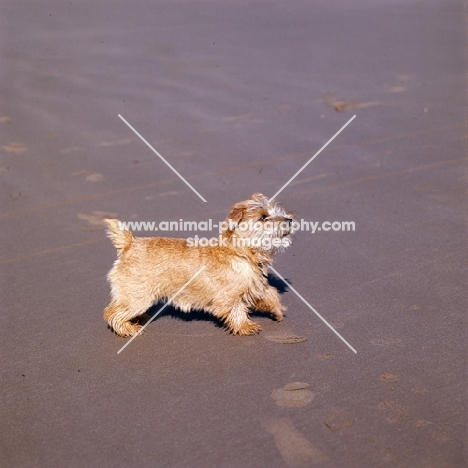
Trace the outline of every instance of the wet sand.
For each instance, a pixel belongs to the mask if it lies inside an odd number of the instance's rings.
[[[4,2],[0,20],[1,250],[0,254],[2,306],[0,336],[2,358],[0,464],[6,467],[311,467],[460,467],[466,465],[466,232],[465,19],[462,1],[325,2],[103,1],[85,2]],[[127,341],[113,335],[101,318],[110,293],[105,277],[116,256],[99,220],[109,215],[126,221],[223,220],[232,204],[256,192],[273,195],[355,114],[356,118],[277,198],[300,219],[316,222],[355,221],[355,232],[297,232],[293,246],[277,257],[275,268],[357,351],[356,355],[287,287],[276,279],[288,311],[282,323],[256,316],[264,330],[257,336],[241,338],[228,335],[219,324],[203,314],[183,315],[169,308],[121,353],[116,353]],[[201,194],[206,204],[117,117],[119,113]]]

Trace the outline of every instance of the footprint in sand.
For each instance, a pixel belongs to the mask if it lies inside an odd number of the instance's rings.
[[[376,106],[382,104],[380,101],[372,101],[357,103],[353,101],[349,101],[337,99],[335,93],[329,93],[331,92],[325,94],[323,101],[325,104],[331,107],[337,112],[341,113],[353,109],[361,109]]]
[[[398,375],[394,373],[385,373],[380,375],[380,380],[385,381],[394,382],[398,382]]]
[[[296,428],[291,420],[285,418],[281,419],[268,421],[263,423],[264,429],[273,436],[275,444],[286,465],[291,467],[310,466],[321,463],[325,461],[325,457],[321,451],[317,448]]]
[[[74,176],[85,176],[85,180],[91,182],[98,182],[103,180],[104,179],[103,175],[99,173],[91,172],[85,170],[81,170],[72,174]]]
[[[304,342],[308,339],[304,337],[292,334],[282,334],[276,333],[278,334],[269,334],[264,336],[264,338],[270,341],[271,341],[284,344],[295,344],[299,343]]]
[[[315,398],[315,394],[307,389],[311,386],[307,383],[301,382],[293,382],[286,385],[282,388],[273,390],[271,396],[275,401],[278,406],[289,407],[298,407],[307,405]]]
[[[282,330],[277,331],[265,333],[261,336],[266,339],[277,343],[288,344],[295,344],[304,342],[308,339],[303,336],[297,335],[290,329],[285,326],[287,325],[282,325]]]

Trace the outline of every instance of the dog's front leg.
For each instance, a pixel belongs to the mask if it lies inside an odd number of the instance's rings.
[[[255,301],[254,305],[257,310],[263,312],[271,313],[276,320],[279,321],[283,320],[283,314],[286,310],[286,307],[282,305],[280,301],[280,297],[278,292],[275,288],[271,286],[267,286],[264,291],[263,297]]]

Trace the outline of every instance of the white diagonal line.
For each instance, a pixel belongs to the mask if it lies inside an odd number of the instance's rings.
[[[196,194],[205,202],[207,201],[202,197],[198,191],[196,191],[192,185],[174,168],[163,158],[161,154],[152,147],[149,142],[140,135],[119,113],[118,116],[136,135],[155,153],[173,172]]]
[[[119,354],[124,349],[155,319],[177,296],[206,268],[206,266],[202,266],[189,281],[184,284],[167,302],[165,305],[160,308],[142,328],[116,353]]]
[[[270,268],[289,288],[308,306],[326,325],[355,353],[357,353],[357,352],[339,333],[320,315],[302,296],[288,283],[286,279],[281,276],[271,265]]]
[[[347,127],[356,116],[355,114],[332,138],[328,140],[328,142],[324,145],[322,147],[319,151],[317,151],[313,157],[305,164],[290,178],[286,184],[271,197],[269,201],[273,200],[277,195],[281,192],[311,163],[315,157],[319,155],[341,132]]]

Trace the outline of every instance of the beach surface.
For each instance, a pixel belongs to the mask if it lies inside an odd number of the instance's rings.
[[[466,467],[466,195],[465,4],[460,1],[258,1],[228,0],[31,2],[4,0],[0,20],[1,310],[1,391],[0,466],[12,468],[41,467],[328,467]],[[274,267],[289,285],[272,272],[271,277],[288,309],[282,323],[263,315],[254,316],[264,329],[258,336],[230,336],[218,322],[202,312],[183,314],[168,307],[130,344],[112,333],[101,317],[111,292],[105,278],[117,255],[104,231],[103,217],[138,222],[196,221],[199,231],[136,231],[137,236],[217,237],[218,230],[206,231],[203,223],[223,221],[232,205],[256,192],[274,196],[303,223],[291,246],[277,257]],[[317,156],[317,152],[345,125],[349,124]],[[355,229],[337,229],[344,221]]]

